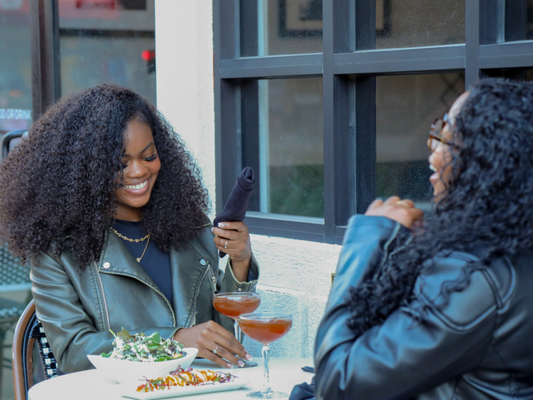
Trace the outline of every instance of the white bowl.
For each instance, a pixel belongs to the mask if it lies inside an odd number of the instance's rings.
[[[166,375],[170,372],[176,370],[179,366],[184,369],[188,368],[195,358],[198,352],[197,348],[182,348],[186,355],[182,358],[165,361],[153,362],[143,362],[115,359],[109,358],[105,358],[100,355],[87,355],[88,359],[105,378],[122,383],[129,383],[135,381],[142,385],[145,376],[147,379],[155,379]]]

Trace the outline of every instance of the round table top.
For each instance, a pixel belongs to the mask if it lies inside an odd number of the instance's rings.
[[[41,382],[29,389],[28,400],[51,400],[74,399],[79,400],[92,399],[111,400],[124,398],[124,385],[111,383],[98,373],[97,369],[68,374]],[[205,369],[225,371],[230,371],[237,376],[249,381],[243,388],[235,390],[198,394],[194,396],[194,400],[210,399],[227,400],[247,399],[246,394],[251,391],[261,390],[263,382],[263,360],[254,359],[259,365],[253,368],[244,368],[224,369],[209,361],[201,359],[194,362],[191,366],[197,369]],[[269,362],[270,376],[270,385],[273,390],[290,394],[294,385],[304,382],[310,383],[312,378],[313,374],[302,371],[301,366],[313,366],[313,360],[309,358],[271,358]]]

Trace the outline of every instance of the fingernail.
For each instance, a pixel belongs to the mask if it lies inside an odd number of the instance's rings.
[[[218,227],[221,228],[225,228],[226,226],[226,224],[224,223],[218,223]]]
[[[234,368],[234,365],[230,363],[227,363],[227,367],[231,369]]]
[[[244,362],[240,360],[239,359],[238,364],[241,368],[242,367],[244,366]]]
[[[211,231],[214,232],[214,227],[213,228],[212,226]]]
[[[248,361],[250,361],[254,358],[249,354],[247,353],[245,357]]]

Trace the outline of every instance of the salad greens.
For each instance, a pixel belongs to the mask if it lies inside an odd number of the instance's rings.
[[[151,335],[147,336],[143,333],[131,334],[123,328],[122,331],[116,334],[110,330],[115,337],[113,343],[114,349],[108,353],[101,353],[101,357],[119,359],[142,362],[152,362],[165,361],[184,357],[187,354],[182,350],[184,346],[180,343],[171,339],[161,339],[159,332],[155,332]]]

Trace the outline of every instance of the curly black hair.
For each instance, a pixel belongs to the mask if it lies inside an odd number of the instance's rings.
[[[472,88],[469,96],[456,118],[453,130],[453,145],[449,146],[451,154],[452,177],[443,196],[435,198],[435,214],[426,218],[422,227],[415,229],[412,236],[399,238],[403,244],[394,255],[388,258],[380,273],[370,272],[362,285],[351,289],[351,318],[348,324],[358,336],[372,327],[382,323],[390,314],[413,298],[413,288],[418,275],[429,271],[433,267],[435,255],[445,256],[453,251],[465,251],[477,255],[481,261],[468,264],[458,281],[442,283],[441,293],[446,301],[454,291],[463,290],[469,283],[470,277],[475,270],[486,268],[494,258],[502,256],[512,257],[519,252],[533,248],[533,82],[516,82],[500,79],[486,79],[479,82]],[[424,307],[410,310],[417,321],[424,320]]]
[[[65,248],[66,241],[81,269],[88,263],[99,258],[106,228],[112,225],[116,216],[117,202],[115,193],[122,178],[122,157],[127,124],[136,118],[151,128],[161,164],[161,168],[149,202],[143,209],[143,223],[157,245],[167,252],[171,246],[179,248],[180,244],[198,234],[198,228],[206,223],[205,214],[208,210],[207,193],[201,184],[200,173],[182,141],[158,111],[145,99],[134,91],[114,85],[105,84],[90,88],[60,100],[49,108],[31,128],[28,137],[12,150],[0,166],[0,233],[9,242],[10,250],[25,260],[53,247],[55,256],[59,256]]]

